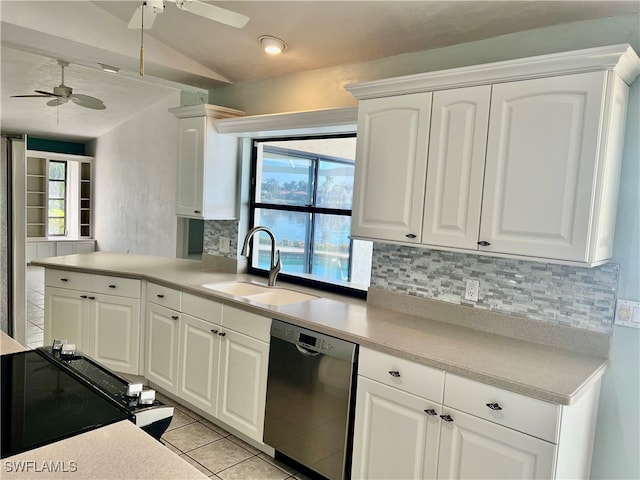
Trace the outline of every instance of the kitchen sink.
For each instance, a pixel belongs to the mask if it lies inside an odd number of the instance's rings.
[[[205,288],[219,292],[236,296],[260,303],[266,305],[273,306],[286,305],[304,302],[317,299],[317,296],[312,295],[288,289],[276,287],[267,287],[244,282],[227,282],[223,283],[212,283],[201,285]]]

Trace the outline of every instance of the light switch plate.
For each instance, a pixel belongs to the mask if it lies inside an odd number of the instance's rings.
[[[629,300],[619,299],[617,301],[615,316],[615,324],[640,329],[640,302],[633,301]]]

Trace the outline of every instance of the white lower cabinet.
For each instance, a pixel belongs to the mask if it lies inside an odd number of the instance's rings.
[[[148,301],[146,309],[145,354],[145,377],[149,380],[171,393],[175,394],[177,386],[179,335],[179,323],[180,313],[168,308]]]
[[[55,339],[65,339],[76,344],[76,348],[107,367],[119,372],[137,375],[139,371],[140,329],[140,280],[51,269],[45,269],[45,307],[44,344],[49,344]]]
[[[545,479],[553,478],[557,445],[534,437],[446,407],[442,414],[453,420],[442,422],[437,479],[486,479],[490,480]]]
[[[557,405],[484,384],[361,347],[356,406],[352,474],[354,479],[553,479],[589,478],[600,385],[598,381],[571,405]]]

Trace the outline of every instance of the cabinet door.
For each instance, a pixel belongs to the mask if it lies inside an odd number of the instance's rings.
[[[217,418],[253,439],[262,442],[263,435],[269,345],[266,343],[225,328],[221,346],[220,369],[218,392]]]
[[[199,218],[203,217],[203,190],[206,117],[195,117],[193,118],[184,118],[178,120],[179,127],[178,140],[179,145],[177,199],[176,211],[177,215]]]
[[[179,340],[179,313],[175,311],[162,306],[147,302],[146,325],[145,336],[146,340],[145,349],[145,376],[148,380],[175,395],[177,388],[178,356]]]
[[[131,298],[99,294],[92,294],[90,305],[91,313],[89,318],[91,323],[90,336],[91,342],[90,355],[98,362],[115,371],[129,374],[138,375],[139,356],[140,300]]]
[[[394,97],[373,99],[361,101],[358,108],[358,131],[352,221],[352,236],[416,243],[420,243],[427,161],[427,144],[432,93],[420,93]]]
[[[601,123],[601,113],[606,76],[606,72],[589,73],[506,83],[494,86],[492,96],[480,238],[490,244],[479,248],[489,251],[584,262],[586,258],[593,205],[593,190]]]
[[[440,422],[440,406],[422,398],[359,376],[356,405],[354,443],[352,467],[352,479],[431,479],[436,477]],[[425,410],[433,410],[430,416]]]
[[[492,480],[541,479],[553,479],[556,453],[556,445],[473,416],[451,409],[445,409],[444,414],[450,415],[453,421],[442,421],[438,474],[438,479],[488,479]]]
[[[477,249],[482,196],[491,87],[490,85],[434,92],[430,134],[422,244],[472,249]]]
[[[219,338],[220,326],[182,313],[180,325],[179,372],[178,381],[178,396],[209,413],[215,415],[218,380],[220,342]]]
[[[51,345],[54,339],[66,339],[71,343],[75,343],[77,349],[85,353],[89,353],[89,306],[87,298],[90,293],[75,290],[47,287],[45,293],[44,345]]]

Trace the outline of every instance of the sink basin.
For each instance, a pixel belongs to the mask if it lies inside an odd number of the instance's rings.
[[[266,287],[244,282],[228,282],[224,283],[213,283],[201,285],[205,288],[223,293],[240,297],[266,305],[273,306],[286,305],[308,301],[318,298],[316,296],[288,289],[276,287]]]

